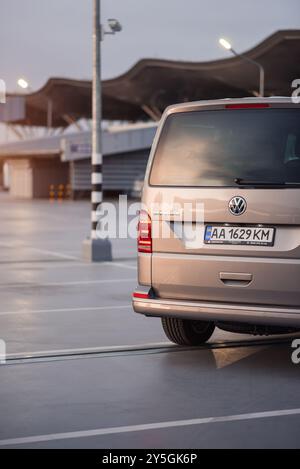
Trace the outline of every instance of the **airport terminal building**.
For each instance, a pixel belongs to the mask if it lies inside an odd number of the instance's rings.
[[[238,56],[226,59],[207,62],[183,62],[153,59],[143,59],[124,74],[116,78],[103,81],[103,117],[105,124],[103,131],[103,190],[107,192],[134,194],[139,193],[152,141],[162,112],[170,104],[197,100],[257,96],[259,79],[257,67]],[[91,105],[92,85],[90,81],[51,77],[42,89],[26,95],[9,95],[5,104],[0,104],[0,120],[17,138],[0,145],[0,185],[6,185],[12,197],[25,198],[71,197],[76,198],[88,196],[91,188],[91,130],[89,126],[92,112]],[[292,81],[300,77],[300,30],[278,31],[244,54],[248,58],[256,61],[263,66],[265,73],[265,96],[292,96]]]
[[[9,168],[9,173],[6,177],[4,182],[13,197],[22,198],[71,198],[75,199],[89,196],[91,184],[91,131],[77,131],[79,132],[40,138],[16,141],[1,146],[1,154],[2,160]],[[154,122],[119,126],[113,125],[102,131],[104,156],[103,175],[103,188],[106,193],[125,193],[132,196],[139,193],[147,162],[152,141],[157,127]]]

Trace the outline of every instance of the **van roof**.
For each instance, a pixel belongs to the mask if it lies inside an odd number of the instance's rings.
[[[214,107],[217,109],[221,109],[228,105],[235,104],[270,104],[268,105],[286,104],[300,106],[300,102],[296,103],[291,96],[273,96],[271,97],[255,97],[233,98],[227,98],[211,100],[205,100],[175,104],[167,107],[165,111],[166,114],[170,114],[174,112],[186,111],[193,110],[204,107]]]

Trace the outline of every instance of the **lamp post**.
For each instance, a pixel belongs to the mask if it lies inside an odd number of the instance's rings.
[[[98,212],[103,200],[102,171],[102,130],[101,126],[102,116],[102,101],[101,78],[101,44],[106,34],[115,34],[123,29],[117,19],[108,19],[108,25],[110,30],[106,31],[101,23],[101,4],[100,0],[93,0],[93,74],[92,97],[92,160],[91,189],[91,237],[84,240],[83,247],[83,259],[91,261],[103,261],[112,260],[112,255],[111,244],[108,238],[103,239],[98,238],[97,233],[97,229],[99,229]]]
[[[241,58],[241,59],[258,67],[259,71],[259,94],[262,98],[264,95],[264,82],[265,80],[264,75],[265,75],[263,66],[261,64],[254,60],[249,58],[242,54],[237,53],[232,47],[232,45],[225,39],[220,37],[219,41],[220,45],[231,52],[237,57]]]

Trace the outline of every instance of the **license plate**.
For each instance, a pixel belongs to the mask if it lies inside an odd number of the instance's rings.
[[[228,244],[249,245],[274,246],[275,228],[271,227],[238,226],[216,225],[206,225],[204,241],[207,244]]]

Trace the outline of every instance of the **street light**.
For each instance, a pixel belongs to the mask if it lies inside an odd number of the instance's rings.
[[[27,80],[21,77],[17,81],[18,86],[24,90],[26,90],[30,89],[30,86]]]
[[[114,33],[122,31],[122,26],[118,20],[116,19],[110,18],[112,19],[108,19],[108,24],[111,30],[112,31],[106,31],[103,33],[108,34],[116,34]]]
[[[227,50],[231,50],[232,48],[231,44],[225,39],[224,38],[220,38],[219,41],[220,45],[221,45]]]
[[[224,48],[227,50],[231,51],[235,56],[241,58],[241,59],[258,67],[259,69],[259,94],[262,98],[264,95],[264,69],[262,65],[256,61],[245,56],[245,55],[237,53],[233,48],[230,42],[223,38],[219,38],[219,44]]]
[[[106,34],[114,34],[121,31],[122,27],[118,20],[114,19],[108,19],[109,30],[105,30],[104,26],[101,23],[101,4],[100,0],[93,0],[93,75],[92,98],[92,169],[91,182],[92,186],[91,197],[91,237],[85,240],[83,244],[83,258],[90,261],[97,261],[112,260],[111,242],[107,239],[97,239],[98,217],[98,211],[103,200],[102,173],[102,130],[101,126],[102,116],[102,101],[101,78],[101,44]]]

